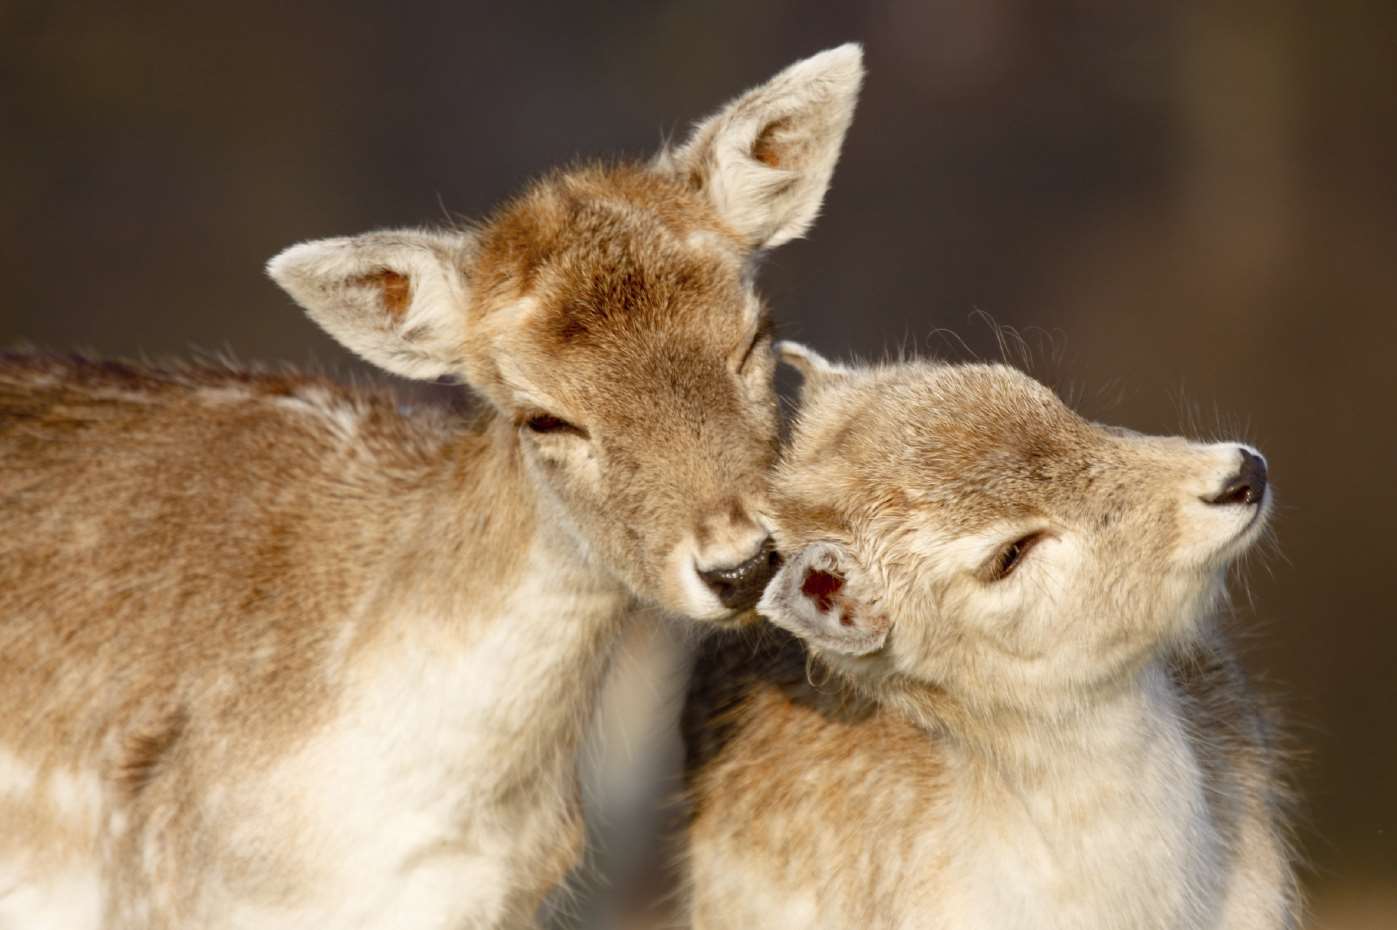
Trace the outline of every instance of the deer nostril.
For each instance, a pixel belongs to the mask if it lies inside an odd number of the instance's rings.
[[[724,607],[734,610],[750,608],[758,601],[766,585],[781,565],[781,557],[776,551],[772,540],[768,538],[763,543],[755,555],[739,564],[732,566],[698,571],[699,576],[716,595]]]
[[[1208,504],[1219,505],[1251,505],[1260,503],[1264,497],[1268,482],[1267,466],[1265,459],[1243,447],[1240,451],[1242,459],[1241,467],[1237,474],[1228,479],[1219,493],[1205,500]]]

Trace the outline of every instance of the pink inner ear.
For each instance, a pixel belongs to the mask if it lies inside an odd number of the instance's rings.
[[[833,605],[833,595],[840,591],[844,584],[844,579],[829,572],[811,569],[806,572],[801,588],[802,594],[815,601],[817,608],[820,612],[828,612]]]

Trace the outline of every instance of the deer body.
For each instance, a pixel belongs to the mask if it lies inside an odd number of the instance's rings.
[[[858,49],[848,46],[799,63],[702,124],[690,144],[647,165],[573,169],[543,180],[475,231],[401,231],[301,244],[274,260],[269,271],[327,331],[371,361],[406,377],[463,379],[485,400],[476,418],[402,407],[389,391],[350,390],[316,378],[196,367],[174,369],[28,356],[0,359],[0,708],[0,928],[484,928],[532,926],[540,898],[574,866],[582,846],[574,754],[624,617],[646,602],[700,620],[722,621],[748,610],[770,570],[763,501],[775,427],[765,315],[746,270],[752,254],[800,234],[814,218],[847,125],[861,73]]]
[[[770,585],[759,608],[786,632],[744,646],[719,641],[700,659],[687,713],[694,815],[688,837],[692,924],[704,930],[728,927],[1188,929],[1294,927],[1298,908],[1270,724],[1210,616],[1227,562],[1258,531],[1267,503],[1264,475],[1236,445],[1207,446],[1108,431],[1076,418],[1044,389],[1009,368],[915,365],[847,371],[793,346],[786,352],[807,371],[806,401],[773,487],[775,535],[791,558]]]
[[[520,462],[494,434],[511,429],[493,415],[473,425],[430,413],[404,416],[388,395],[354,395],[315,380],[192,374],[157,385],[147,375],[44,363],[64,390],[49,401],[70,423],[85,422],[83,442],[36,433],[62,460],[43,463],[56,498],[27,494],[32,505],[12,510],[4,589],[25,622],[0,628],[7,691],[37,701],[2,726],[10,775],[0,811],[20,826],[0,844],[11,888],[40,886],[48,876],[81,875],[121,905],[63,926],[146,926],[165,909],[200,915],[201,926],[373,926],[393,923],[412,913],[455,915],[445,926],[521,924],[572,864],[582,839],[572,794],[572,753],[629,593],[617,582],[598,577],[571,547],[536,532],[541,516]],[[213,449],[228,462],[218,497],[232,508],[192,494],[182,479],[205,473]],[[36,572],[27,557],[65,566],[62,574]],[[4,926],[31,926],[17,913],[0,910]],[[123,513],[82,525],[73,514]],[[324,890],[297,903],[305,884]],[[116,574],[112,558],[132,560]],[[144,471],[165,481],[136,482]]]

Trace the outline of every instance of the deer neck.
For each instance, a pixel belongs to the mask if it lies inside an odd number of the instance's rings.
[[[1203,773],[1190,743],[1177,692],[1162,664],[1144,667],[1135,679],[1073,706],[1050,714],[1019,711],[960,728],[946,737],[948,768],[960,793],[967,860],[974,875],[1013,877],[1015,906],[1074,916],[1067,922],[1050,925],[1089,928],[1112,926],[1193,926],[1180,916],[1193,912],[1216,871],[1217,845],[1210,829]]]
[[[511,759],[526,767],[568,755],[579,741],[633,597],[565,528],[547,499],[532,482],[515,444],[512,427],[495,415],[452,440],[446,453],[426,467],[432,475],[421,483],[430,491],[402,504],[403,538],[409,541],[391,565],[384,596],[400,623],[391,653],[394,677],[407,673],[402,685],[421,691],[423,708],[445,707],[443,723],[484,735],[492,745],[473,747],[505,772]]]
[[[1180,753],[1189,754],[1178,696],[1162,665],[1148,665],[1121,682],[1099,689],[1088,697],[1030,708],[1019,707],[966,711],[957,716],[951,740],[966,765],[982,769],[1015,788],[1032,791],[1067,780],[1137,777],[1158,766],[1169,767]]]

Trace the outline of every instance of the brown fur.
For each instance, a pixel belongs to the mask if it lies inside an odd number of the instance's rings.
[[[470,425],[428,408],[405,418],[391,392],[349,389],[318,378],[205,367],[153,368],[78,359],[9,356],[0,365],[0,490],[11,530],[0,541],[0,581],[11,622],[0,626],[7,698],[30,712],[6,718],[5,744],[78,757],[99,752],[116,714],[137,715],[149,699],[167,699],[187,687],[225,693],[211,704],[191,695],[200,715],[237,712],[258,738],[310,724],[329,684],[322,681],[327,632],[317,620],[342,613],[377,580],[365,569],[396,561],[410,573],[398,583],[438,571],[455,580],[465,602],[488,596],[484,580],[507,576],[531,525],[525,512],[502,514],[487,505],[511,500],[508,485],[520,483],[517,462],[488,460],[486,446],[498,420],[488,415]],[[478,549],[484,564],[456,565],[448,548],[437,563],[422,564],[410,531],[426,521],[464,546],[483,535],[498,544]],[[327,426],[324,415],[338,406],[361,418],[361,441],[348,447]],[[101,686],[76,705],[60,680],[76,665]],[[309,415],[283,403],[315,395],[330,405]],[[467,477],[484,464],[493,489]],[[173,624],[171,616],[203,618]],[[113,760],[122,770],[138,762]]]
[[[585,166],[548,175],[475,229],[391,231],[298,244],[272,260],[268,272],[333,336],[380,367],[407,377],[466,381],[484,401],[475,417],[407,406],[388,389],[351,389],[309,375],[20,355],[0,359],[0,755],[0,926],[106,930],[350,926],[515,928],[531,925],[541,897],[575,864],[583,842],[574,755],[623,622],[643,602],[700,620],[732,620],[752,605],[709,582],[714,573],[768,570],[765,486],[774,455],[775,403],[765,312],[748,274],[755,252],[801,234],[814,218],[850,119],[861,73],[859,49],[847,46],[797,64],[712,117],[691,144],[644,165]],[[751,153],[751,140],[773,119],[785,120],[782,184]]]

